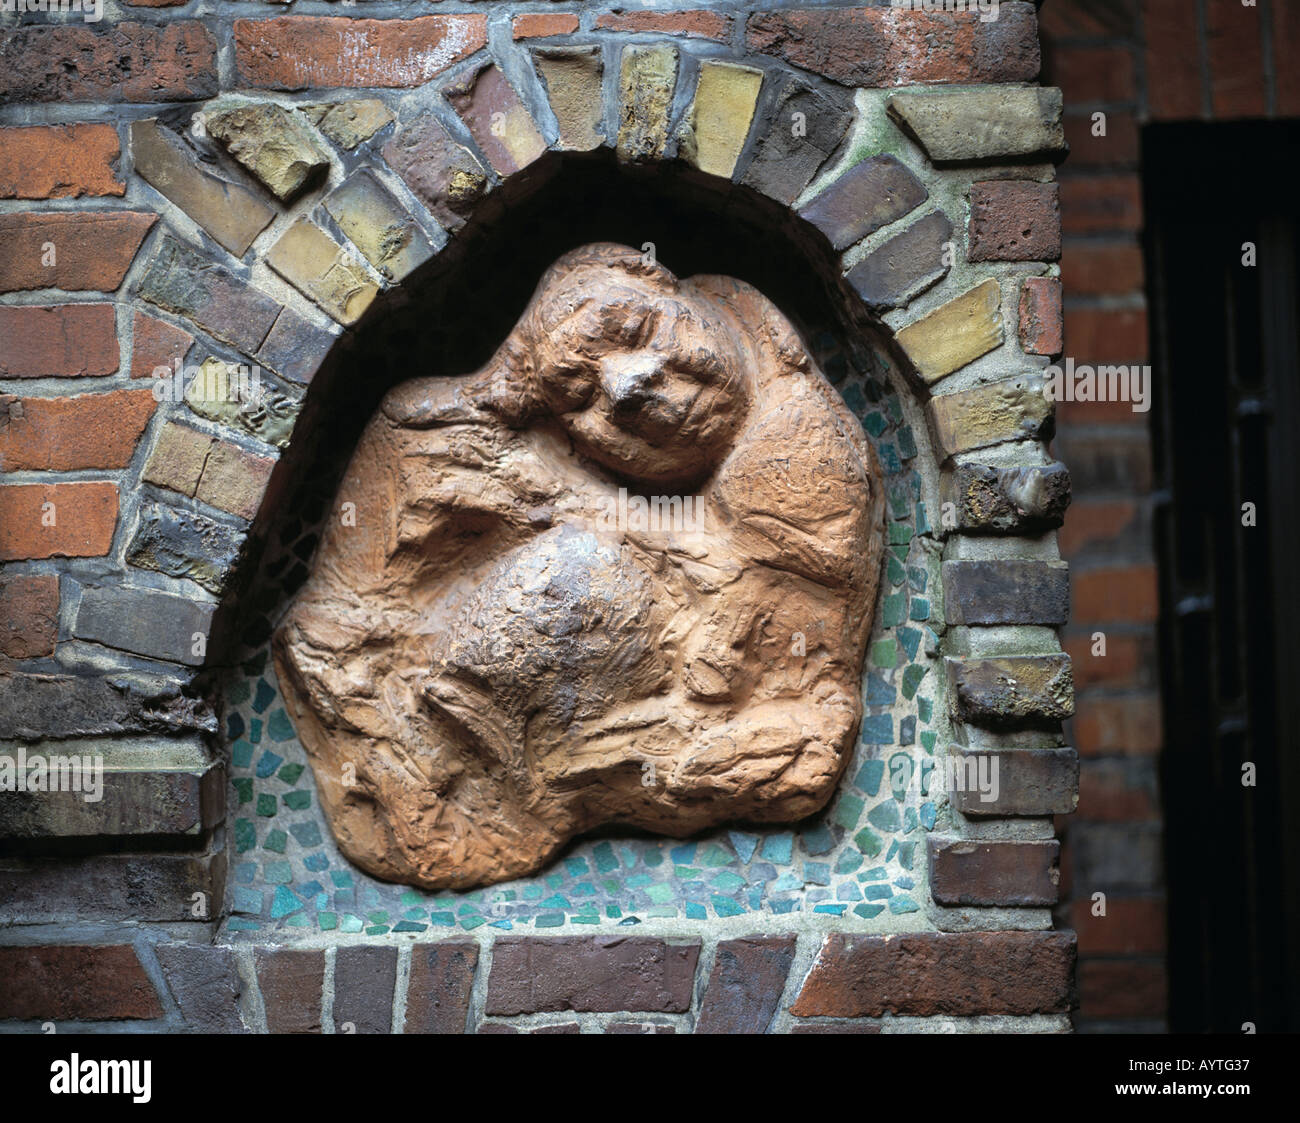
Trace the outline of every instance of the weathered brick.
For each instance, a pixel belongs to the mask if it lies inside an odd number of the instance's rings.
[[[392,1030],[392,1015],[397,973],[397,949],[391,947],[349,946],[336,949],[333,1016],[336,1032],[389,1034]],[[352,1028],[344,1030],[349,1023]]]
[[[1053,356],[1062,353],[1063,347],[1062,293],[1060,281],[1054,278],[1028,278],[1022,286],[1019,310],[1019,336],[1022,348],[1028,354]]]
[[[216,441],[208,456],[195,493],[196,498],[249,521],[256,515],[276,462],[274,458],[259,456],[227,442]]]
[[[158,435],[154,449],[145,465],[143,476],[144,481],[193,497],[212,445],[212,437],[190,427],[168,422]]]
[[[348,326],[356,323],[380,291],[363,268],[326,232],[308,219],[300,218],[286,230],[266,254],[266,263],[341,324]]]
[[[265,1008],[268,1033],[321,1033],[322,1003],[325,964],[323,951],[259,947],[254,949],[256,973]]]
[[[490,63],[464,76],[444,89],[444,95],[468,128],[479,148],[499,175],[505,177],[523,169],[536,160],[546,151],[546,144],[530,114],[498,66]]]
[[[0,471],[59,471],[125,468],[158,403],[149,389],[78,395],[65,398],[20,398],[0,394]]]
[[[198,602],[149,589],[110,586],[106,587],[85,587],[71,632],[78,638],[148,657],[191,666],[200,666],[204,662],[208,632],[215,604]]]
[[[905,92],[890,96],[887,112],[917,139],[932,163],[939,164],[1050,155],[1065,151],[1062,121],[1063,99],[1061,89],[1004,87],[956,91]]]
[[[73,124],[69,125],[0,128],[0,198],[42,199],[89,196],[123,196],[126,185],[116,175],[120,146],[116,130],[108,124]]]
[[[246,282],[174,238],[162,237],[135,290],[141,298],[166,310],[188,318],[216,338],[247,354],[254,354],[266,338],[282,308],[276,301],[253,288]]]
[[[329,158],[297,116],[273,102],[234,106],[209,112],[203,120],[208,133],[219,141],[228,152],[282,202],[291,199],[307,186],[323,177],[330,165]]]
[[[948,793],[954,808],[969,816],[1045,816],[1073,813],[1079,798],[1079,763],[1077,754],[1069,748],[1017,749],[979,749],[953,745],[950,750],[956,757],[954,767],[960,769],[961,785]],[[979,790],[978,780],[994,778],[991,791]]]
[[[1011,559],[989,560],[950,560],[942,563],[942,571],[947,624],[955,625],[985,625],[1020,624],[1059,625],[1068,620],[1070,605],[1069,567],[1065,562]]]
[[[0,305],[0,378],[23,378],[103,376],[115,373],[119,365],[119,349],[114,305],[105,303],[88,303],[47,307],[31,305]]]
[[[589,151],[600,146],[604,138],[603,115],[603,65],[600,49],[596,47],[563,47],[536,51],[535,60],[559,128],[561,149],[573,151]]]
[[[699,944],[673,944],[651,937],[569,937],[552,939],[508,938],[496,940],[484,1012],[490,1016],[512,1016],[525,1013],[562,1011],[589,1012],[639,1011],[669,1013],[684,1012],[690,1008],[694,976],[700,950]]]
[[[7,983],[0,991],[0,1019],[71,1021],[154,1019],[162,1017],[162,1007],[133,947],[126,945],[38,945],[0,948],[0,975]]]
[[[115,484],[107,482],[77,482],[73,483],[0,486],[0,561],[54,557],[103,557],[109,552],[118,512],[118,490]]]
[[[417,943],[412,950],[403,1033],[461,1034],[465,1032],[478,956],[478,946],[472,943]]]
[[[217,44],[213,33],[198,20],[174,20],[161,25],[148,25],[130,21],[90,26],[75,24],[12,27],[0,34],[0,102],[168,102],[204,99],[217,93]]]
[[[874,231],[899,219],[921,205],[928,197],[928,192],[907,167],[891,155],[883,154],[860,161],[820,192],[799,211],[800,216],[823,232],[836,250],[842,250]]]
[[[400,129],[384,148],[384,157],[445,228],[453,232],[463,226],[487,188],[487,173],[474,155],[452,140],[432,114],[422,114]]]
[[[754,68],[720,61],[706,60],[701,62],[695,96],[688,110],[679,145],[679,155],[704,173],[730,179],[746,141],[763,81],[763,72]]]
[[[517,41],[525,39],[567,35],[577,30],[579,25],[578,15],[571,13],[553,13],[544,12],[525,14],[514,17],[512,24],[512,37]]]
[[[845,277],[867,306],[879,310],[900,307],[944,278],[950,269],[945,259],[945,249],[952,237],[952,226],[945,214],[936,211],[916,221],[901,233],[884,242],[849,270]]]
[[[1056,462],[1045,466],[1002,467],[970,463],[957,465],[943,477],[942,492],[944,503],[954,503],[958,528],[971,531],[1016,533],[1046,529],[1062,525],[1071,497],[1070,476],[1064,465]]]
[[[797,1017],[877,1018],[887,1013],[905,1016],[973,1016],[997,1014],[1020,1015],[1067,1012],[1071,1002],[1071,981],[1075,952],[1073,934],[1064,932],[972,932],[964,933],[917,933],[888,936],[827,935],[791,1012]]]
[[[114,676],[27,674],[0,674],[0,688],[6,704],[0,708],[0,738],[28,741],[142,733],[173,735],[196,731],[215,733],[216,719],[202,700],[185,694],[179,681],[167,677],[118,675]]]
[[[799,81],[791,81],[783,90],[767,131],[755,142],[753,158],[741,178],[742,183],[786,205],[793,202],[842,141],[853,116],[850,102],[842,92],[815,90]]]
[[[188,1031],[198,1033],[248,1033],[240,1014],[238,1004],[244,986],[235,966],[233,948],[200,944],[157,944],[155,949],[165,980]]]
[[[930,385],[1001,345],[1004,339],[1001,290],[998,281],[990,279],[944,304],[898,331],[896,338],[922,378]]]
[[[970,195],[969,260],[974,261],[1056,261],[1061,255],[1061,231],[1059,190],[1055,183],[1006,180],[972,184]]]
[[[722,42],[728,39],[730,31],[730,19],[726,14],[707,10],[661,12],[647,11],[623,11],[602,13],[596,17],[595,29],[622,32],[655,32],[689,38],[707,38]]]
[[[7,252],[0,256],[0,292],[55,288],[71,291],[95,290],[109,292],[117,289],[157,215],[139,212],[61,212],[0,214],[0,242]]]
[[[312,323],[286,307],[280,313],[257,354],[257,360],[269,369],[285,378],[298,383],[308,383],[319,369],[338,337],[327,329]]]
[[[15,659],[31,659],[53,654],[58,633],[59,580],[55,575],[17,574],[0,574],[0,655]]]
[[[130,369],[132,378],[152,378],[160,368],[166,368],[171,378],[185,358],[194,340],[193,336],[181,328],[141,311],[134,311],[133,318]]]
[[[185,390],[185,402],[195,414],[248,434],[265,443],[280,448],[288,446],[303,400],[256,367],[251,372],[246,364],[229,364],[210,356],[199,368]]]
[[[1073,715],[1073,683],[1070,658],[1064,654],[1001,656],[979,659],[946,659],[949,681],[952,688],[952,710],[956,719],[994,727],[1028,725],[1058,722]]]
[[[1037,77],[1040,63],[1034,8],[1030,3],[1002,3],[997,21],[980,22],[978,10],[958,12],[917,12],[888,8],[861,7],[757,13],[748,19],[745,41],[749,49],[781,58],[793,65],[853,87],[885,87],[926,82],[1005,83],[1032,82]]]
[[[421,86],[451,66],[486,46],[486,19],[485,15],[424,16],[380,20],[296,15],[282,18],[234,20],[233,31],[238,84],[284,90],[342,87],[355,88],[405,88]]]
[[[137,526],[127,552],[127,562],[132,566],[194,581],[217,595],[223,590],[245,539],[241,532],[196,513],[151,502],[141,505]]]
[[[372,136],[395,119],[395,115],[382,100],[371,98],[361,98],[342,102],[303,106],[299,107],[300,111],[319,128],[325,136],[345,149],[352,149]]]
[[[701,999],[695,1027],[695,1033],[757,1034],[766,1032],[778,1007],[795,951],[795,936],[754,937],[718,942],[713,968]]]
[[[956,393],[939,395],[931,399],[928,407],[932,426],[938,447],[945,457],[1011,440],[1048,439],[1052,430],[1052,404],[1044,395],[1042,378],[1036,375],[1027,375]]]
[[[414,220],[369,170],[363,168],[354,172],[323,200],[323,205],[342,231],[377,271],[389,281],[400,281],[434,255],[434,248]]]
[[[267,227],[275,216],[275,210],[249,188],[213,173],[197,160],[194,151],[155,119],[133,121],[130,132],[135,169],[144,180],[175,204],[234,256],[241,257],[261,231]]]
[[[619,159],[625,162],[636,162],[656,158],[664,152],[669,136],[669,118],[678,74],[678,53],[676,48],[666,43],[652,46],[624,48],[621,56],[619,114],[616,148]]]
[[[952,906],[960,905],[1033,907],[1054,905],[1059,897],[1059,841],[1025,841],[948,839],[931,835],[927,838],[931,893],[937,903]]]

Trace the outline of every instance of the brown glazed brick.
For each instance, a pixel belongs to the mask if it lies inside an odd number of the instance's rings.
[[[1061,228],[1059,195],[1056,183],[1007,180],[972,184],[970,195],[969,261],[1056,261],[1061,255]]]
[[[1154,564],[1135,565],[1088,570],[1076,574],[1073,583],[1073,604],[1072,613],[1076,623],[1107,622],[1146,623],[1155,621],[1159,613],[1157,572]]]
[[[790,1012],[797,1017],[873,1018],[888,1013],[905,1016],[1065,1013],[1072,999],[1070,983],[1075,951],[1074,934],[1066,932],[996,932],[902,934],[887,937],[828,934]]]
[[[701,999],[695,1033],[758,1034],[766,1032],[777,1010],[794,954],[795,936],[753,937],[718,942],[713,968]]]
[[[106,302],[54,306],[0,305],[0,378],[23,378],[103,376],[115,373],[119,365],[119,347],[114,306]]]
[[[1132,755],[1151,755],[1157,753],[1163,744],[1160,699],[1155,693],[1141,693],[1120,697],[1104,697],[1091,692],[1081,692],[1074,727],[1074,741],[1083,755],[1119,754]]]
[[[1100,175],[1064,176],[1059,184],[1062,228],[1065,234],[1135,233],[1140,229],[1142,221],[1142,203],[1139,177],[1131,172]]]
[[[114,469],[126,467],[158,403],[149,388],[56,398],[22,398],[0,394],[0,471],[68,471],[82,469]]]
[[[0,102],[172,102],[207,98],[217,93],[217,45],[213,33],[198,20],[178,20],[157,26],[128,21],[115,24],[23,26],[0,32]]]
[[[1069,569],[1065,562],[1015,559],[951,560],[942,563],[946,620],[950,625],[987,625],[1020,624],[1058,625],[1068,620],[1070,598]]]
[[[233,31],[238,84],[283,90],[335,87],[356,88],[409,88],[419,86],[486,45],[486,17],[482,15],[426,16],[381,20],[297,15],[283,18],[234,20]]]
[[[444,90],[444,95],[472,134],[480,150],[502,177],[506,177],[530,164],[546,151],[546,144],[530,114],[498,66],[490,63],[464,76]]]
[[[53,654],[58,633],[59,584],[56,575],[0,575],[0,655],[15,659],[37,658]]]
[[[904,164],[891,155],[885,154],[860,161],[817,195],[799,211],[801,217],[815,226],[827,237],[834,249],[841,250],[876,230],[897,220],[921,205],[929,197],[926,189]]]
[[[1139,293],[1144,290],[1144,266],[1141,251],[1135,240],[1118,244],[1106,244],[1066,242],[1061,261],[1061,280],[1065,290],[1071,298],[1082,296]]]
[[[1130,111],[1106,109],[1105,114],[1104,135],[1096,135],[1092,114],[1085,113],[1066,116],[1063,121],[1065,136],[1070,152],[1067,167],[1071,170],[1102,167],[1113,168],[1137,165],[1140,155],[1137,116]]]
[[[517,41],[532,38],[540,38],[558,35],[566,35],[578,30],[579,22],[578,16],[573,13],[530,13],[517,16],[513,19],[512,30],[513,39]]]
[[[0,128],[0,198],[43,199],[88,196],[123,196],[126,185],[116,177],[116,165],[120,155],[120,141],[111,124],[88,124]]]
[[[700,951],[700,944],[669,944],[655,937],[565,937],[553,939],[507,938],[495,942],[484,1014],[491,1016],[512,1016],[525,1013],[571,1010],[577,1012],[614,1012],[623,1011],[679,1013],[690,1009],[694,975]]]
[[[256,455],[228,442],[218,441],[212,445],[197,486],[194,497],[249,521],[255,516],[276,463],[275,459]]]
[[[392,1031],[392,1014],[397,974],[397,948],[366,946],[349,946],[336,949],[333,1016],[336,1032],[387,1034]]]
[[[0,243],[6,250],[0,257],[0,292],[53,288],[75,291],[85,290],[112,291],[119,286],[146,234],[156,221],[157,215],[140,212],[70,212],[12,213],[0,215]]]
[[[1070,748],[1052,748],[989,750],[952,745],[953,767],[960,770],[956,775],[957,785],[948,795],[953,805],[967,816],[1027,816],[1036,817],[1073,813],[1078,799],[1080,767],[1077,754]],[[997,776],[991,790],[980,791],[980,782],[992,780]]]
[[[113,482],[95,482],[0,486],[0,561],[54,557],[103,557],[109,552],[118,513],[118,488]]]
[[[746,29],[746,46],[850,86],[885,87],[925,82],[1031,82],[1038,76],[1040,61],[1034,6],[1028,2],[1002,3],[998,20],[980,23],[977,12],[915,12],[888,8],[860,7],[760,13],[750,16]]]
[[[1051,356],[1059,354],[1063,351],[1063,320],[1061,282],[1055,278],[1028,278],[1022,286],[1019,310],[1019,336],[1022,348],[1028,354]]]
[[[1057,902],[1059,895],[1059,841],[988,841],[944,838],[929,836],[928,841],[931,894],[937,903],[945,905],[1002,905],[1018,907],[1049,906]]]
[[[595,29],[628,32],[656,32],[690,38],[706,38],[724,42],[728,39],[730,31],[730,19],[722,13],[703,10],[648,12],[643,11],[602,13],[596,18]]]
[[[170,375],[174,374],[177,362],[183,363],[195,338],[183,329],[144,312],[136,311],[133,318],[130,372],[132,378],[151,378],[157,368],[166,367]]]
[[[1266,116],[1268,111],[1261,31],[1262,16],[1258,5],[1248,7],[1238,4],[1209,4],[1206,9],[1211,109],[1215,120]]]
[[[271,1033],[320,1033],[325,962],[323,950],[299,950],[260,947],[254,949],[256,972],[265,1008],[267,1029]]]
[[[1125,898],[1107,894],[1104,904],[1105,916],[1093,915],[1096,907],[1090,897],[1072,901],[1070,907],[1071,926],[1076,930],[1080,955],[1084,956],[1162,954],[1166,946],[1166,900],[1162,897]]]
[[[1084,959],[1080,961],[1078,976],[1080,1017],[1098,1019],[1133,1018],[1159,1018],[1165,1016],[1167,1005],[1167,981],[1164,963],[1138,960],[1113,960]]]
[[[465,1032],[478,958],[478,946],[473,943],[416,943],[412,951],[403,1033],[461,1034]]]
[[[0,1019],[87,1021],[160,1018],[164,1010],[132,946],[59,945],[23,947],[0,947],[0,977],[6,981],[0,989]]]

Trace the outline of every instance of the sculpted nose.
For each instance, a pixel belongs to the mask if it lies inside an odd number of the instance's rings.
[[[661,369],[661,361],[652,354],[642,352],[609,358],[602,363],[601,378],[603,388],[608,398],[617,409],[628,409],[644,403],[650,396]]]

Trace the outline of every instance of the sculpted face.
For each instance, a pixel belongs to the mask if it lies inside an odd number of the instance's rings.
[[[720,276],[680,281],[626,247],[596,244],[566,255],[549,270],[516,328],[484,370],[464,378],[420,378],[391,390],[357,446],[337,499],[355,510],[355,523],[329,522],[311,574],[274,636],[276,669],[290,715],[314,769],[320,801],[342,853],[376,877],[433,888],[483,885],[537,872],[577,833],[615,822],[679,837],[725,822],[794,822],[820,809],[832,795],[855,740],[862,705],[861,672],[880,570],[884,499],[879,467],[859,425],[818,371],[789,323],[753,288]],[[688,541],[607,520],[610,504],[645,492],[659,506],[689,493],[699,524]]]

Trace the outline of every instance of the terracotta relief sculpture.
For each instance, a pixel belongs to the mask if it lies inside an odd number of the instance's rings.
[[[823,807],[833,792],[859,724],[861,667],[875,599],[882,546],[883,494],[879,468],[860,428],[776,308],[747,284],[712,275],[681,281],[627,247],[600,243],[566,254],[547,272],[519,324],[485,369],[470,377],[417,379],[390,391],[357,447],[308,582],[274,638],[278,675],[341,851],[374,876],[431,888],[476,886],[539,871],[572,836],[609,822],[681,837],[717,823],[794,821]]]

